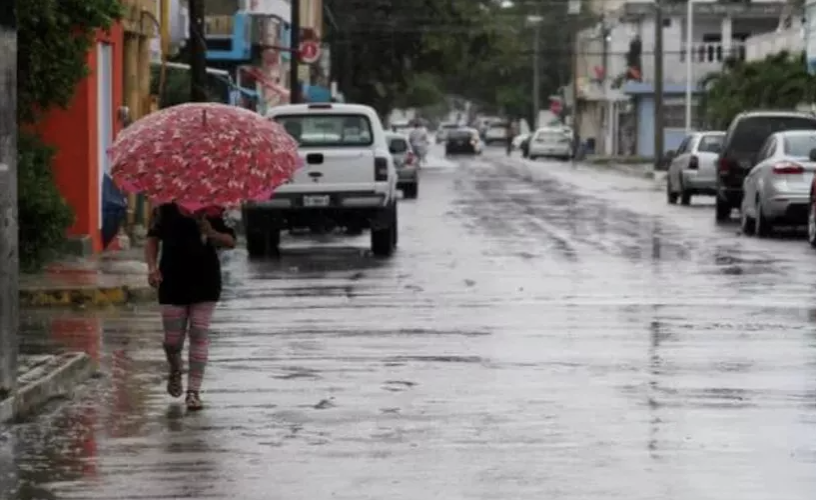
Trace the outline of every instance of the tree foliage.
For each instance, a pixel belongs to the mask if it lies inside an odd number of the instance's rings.
[[[533,42],[536,30],[529,22],[529,15],[541,14],[543,18],[538,30],[540,46],[540,102],[546,106],[547,97],[569,82],[572,50],[570,42],[572,22],[567,13],[567,2],[562,0],[516,1],[508,6],[497,0],[325,0],[333,16],[328,16],[328,41],[332,44],[333,74],[337,74],[341,89],[350,100],[372,104],[383,113],[395,105],[418,99],[422,105],[427,98],[440,99],[442,94],[454,94],[471,100],[495,112],[502,111],[514,116],[532,118]]]
[[[412,84],[419,84],[427,90],[427,79],[416,81],[419,74],[444,74],[456,70],[468,61],[479,57],[487,44],[485,26],[490,26],[489,12],[484,8],[484,2],[477,0],[326,0],[326,5],[332,15],[327,17],[327,32],[324,37],[332,46],[332,74],[338,75],[339,87],[350,101],[369,103],[384,115],[390,110],[400,96],[406,93]]]
[[[38,112],[57,106],[64,107],[71,101],[76,86],[87,74],[86,56],[94,42],[94,35],[98,29],[107,29],[121,13],[121,6],[117,0],[20,0],[16,2],[18,25],[18,45],[21,49],[18,53],[18,114],[22,122],[31,122],[35,120]]]
[[[703,82],[705,92],[699,105],[709,127],[723,130],[737,114],[747,109],[794,109],[798,104],[816,102],[816,77],[808,74],[804,54],[793,55],[783,52],[759,61],[743,61],[729,60],[722,72],[710,74]]]
[[[18,142],[18,202],[19,224],[19,244],[20,266],[23,271],[35,271],[60,249],[65,238],[65,231],[73,223],[73,214],[62,198],[54,183],[51,165],[55,149],[46,145],[35,135],[28,133],[21,133]]]

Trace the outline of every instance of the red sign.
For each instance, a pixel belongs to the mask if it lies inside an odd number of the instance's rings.
[[[315,62],[319,59],[320,55],[320,46],[318,42],[311,40],[306,40],[301,43],[299,49],[299,53],[300,59],[303,63],[310,64]]]

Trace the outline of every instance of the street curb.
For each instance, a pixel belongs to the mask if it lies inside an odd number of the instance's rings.
[[[98,307],[113,306],[154,301],[157,297],[157,293],[154,288],[147,286],[142,287],[120,286],[112,287],[93,287],[71,288],[57,287],[53,288],[39,287],[20,290],[19,297],[21,306],[30,307],[70,307],[83,306]]]
[[[71,397],[77,387],[87,381],[93,374],[95,370],[91,359],[86,353],[70,353],[57,356],[44,367],[39,367],[24,376],[35,378],[18,389],[14,397],[0,401],[0,423],[23,419],[30,417],[50,401],[59,397]]]

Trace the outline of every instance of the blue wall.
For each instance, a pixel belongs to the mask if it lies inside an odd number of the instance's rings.
[[[654,90],[651,84],[631,81],[625,84],[623,88],[624,92],[631,95],[636,107],[638,127],[637,134],[637,156],[654,157]],[[664,128],[664,152],[677,149],[685,136],[685,128]],[[685,96],[685,86],[674,84],[665,84],[663,93],[665,97]]]
[[[228,51],[218,50],[207,50],[205,59],[215,61],[248,61],[251,57],[251,44],[247,44],[248,31],[251,27],[250,18],[245,12],[238,11],[234,16],[233,32],[231,37],[232,41],[232,50]]]
[[[636,103],[638,128],[637,133],[637,155],[645,157],[654,157],[654,96],[649,95],[638,96]],[[676,128],[664,128],[664,147],[665,151],[676,150],[685,136],[685,130]]]

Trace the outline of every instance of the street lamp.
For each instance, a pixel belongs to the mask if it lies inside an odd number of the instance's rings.
[[[689,134],[692,128],[692,117],[693,79],[692,52],[693,22],[693,7],[697,0],[687,0],[686,40],[685,47],[686,64],[685,113],[685,125],[686,133]]]
[[[534,26],[533,55],[533,83],[532,87],[533,117],[533,130],[537,130],[539,125],[540,97],[540,71],[539,67],[540,61],[540,27],[544,18],[539,15],[532,15],[527,17],[527,22]]]

